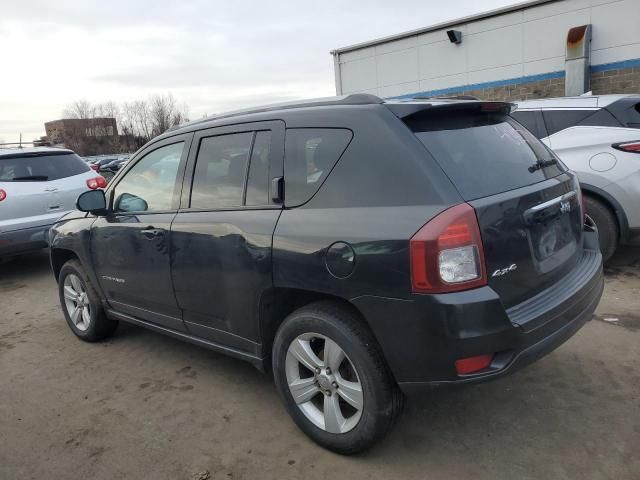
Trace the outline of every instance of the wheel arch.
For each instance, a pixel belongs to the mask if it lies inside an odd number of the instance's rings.
[[[330,294],[308,290],[276,287],[271,289],[263,295],[261,302],[259,321],[260,340],[262,348],[262,354],[265,371],[269,371],[271,367],[271,354],[275,335],[279,327],[289,314],[303,306],[322,301],[330,301],[351,312],[365,327],[369,329],[374,338],[376,337],[364,315],[353,303],[342,297]]]
[[[68,261],[72,259],[80,260],[78,255],[73,251],[69,249],[63,248],[52,248],[50,253],[51,265],[55,279],[58,281],[60,272],[64,264]]]
[[[617,200],[611,195],[605,191],[599,188],[589,184],[581,183],[581,186],[583,193],[600,202],[607,207],[614,213],[619,229],[619,236],[618,240],[622,242],[627,238],[629,231],[628,221],[625,212]]]

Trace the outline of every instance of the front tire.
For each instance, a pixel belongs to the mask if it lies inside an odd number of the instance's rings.
[[[341,454],[353,454],[369,448],[389,431],[402,406],[403,398],[390,373],[375,339],[358,317],[348,309],[331,302],[319,302],[299,309],[287,317],[280,327],[274,340],[272,361],[276,387],[290,415],[302,431],[321,446]]]
[[[81,265],[77,260],[69,260],[61,268],[58,280],[58,287],[61,306],[66,320],[73,333],[79,338],[88,342],[94,342],[112,335],[118,326],[118,322],[107,318],[98,295]]]
[[[613,212],[608,207],[598,200],[585,195],[584,202],[586,214],[590,216],[594,221],[598,230],[600,249],[605,263],[614,254],[618,244],[619,232],[618,224]]]

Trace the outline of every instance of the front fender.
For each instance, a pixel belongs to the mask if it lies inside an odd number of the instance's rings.
[[[73,212],[61,218],[49,231],[50,259],[52,270],[57,281],[57,270],[61,267],[60,263],[65,261],[69,258],[77,258],[85,270],[91,281],[93,286],[103,299],[104,296],[94,270],[91,252],[91,227],[97,218],[80,212]]]

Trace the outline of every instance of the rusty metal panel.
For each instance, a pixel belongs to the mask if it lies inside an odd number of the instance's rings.
[[[591,39],[591,24],[571,28],[567,35],[565,63],[565,94],[568,96],[580,95],[588,91],[590,87],[590,61]]]

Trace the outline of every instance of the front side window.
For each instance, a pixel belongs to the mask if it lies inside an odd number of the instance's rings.
[[[297,129],[288,129],[286,133],[285,158],[285,200],[288,206],[299,205],[309,200],[315,193],[348,146],[353,136],[352,131],[345,129],[332,129],[301,128]]]
[[[114,206],[115,211],[121,212],[163,211],[172,209],[176,194],[175,187],[181,158],[185,142],[180,142],[162,147],[149,153],[135,164],[115,187],[114,192],[115,201]]]
[[[249,132],[204,138],[200,141],[193,181],[191,199],[191,208],[206,209],[241,206],[243,202],[244,182],[246,177],[248,160],[254,133]]]

